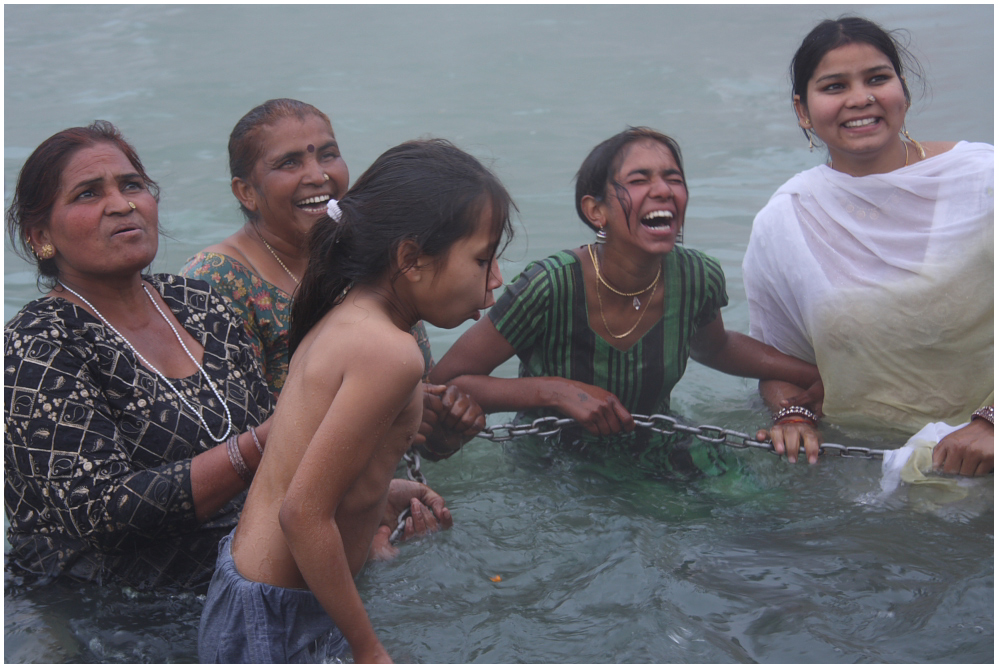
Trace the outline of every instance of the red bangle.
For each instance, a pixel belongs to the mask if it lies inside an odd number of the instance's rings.
[[[780,425],[798,423],[806,423],[814,427],[816,426],[816,423],[811,420],[806,418],[796,417],[787,417],[776,421],[774,425]]]

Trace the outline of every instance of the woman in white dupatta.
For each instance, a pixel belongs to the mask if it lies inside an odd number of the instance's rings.
[[[793,100],[799,123],[812,144],[818,138],[829,148],[830,162],[799,174],[780,187],[756,218],[743,268],[750,313],[750,334],[784,352],[817,364],[827,391],[822,409],[836,423],[851,427],[880,426],[915,431],[931,421],[961,426],[941,440],[933,451],[934,467],[967,476],[993,472],[993,145],[962,142],[918,142],[910,138],[903,125],[910,102],[900,54],[909,55],[883,29],[862,18],[823,21],[806,37],[792,62]],[[818,460],[818,408],[788,406],[801,390],[781,382],[762,382],[761,393],[777,414],[770,434],[777,451],[794,463],[801,441],[810,462]]]

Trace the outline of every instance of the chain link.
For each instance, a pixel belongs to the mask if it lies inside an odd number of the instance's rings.
[[[712,425],[687,426],[681,423],[675,418],[660,414],[648,415],[632,414],[636,426],[665,435],[673,435],[679,433],[686,433],[706,443],[721,445],[736,449],[756,448],[774,452],[774,447],[770,440],[759,441],[749,434]],[[518,424],[508,423],[489,426],[479,433],[478,437],[495,442],[504,442],[527,435],[548,436],[558,434],[564,426],[578,423],[573,419],[550,416],[536,419],[528,424]],[[874,460],[883,460],[884,450],[831,443],[821,443],[820,454],[829,453],[836,456]],[[804,453],[804,447],[800,447],[800,453]]]
[[[406,464],[407,474],[408,479],[427,485],[426,477],[422,474],[420,457],[415,448],[411,446],[403,456],[403,460]],[[405,528],[406,519],[411,516],[411,511],[408,504],[397,517],[397,525],[390,535],[389,542],[393,544],[398,541],[402,535]]]
[[[686,433],[706,443],[721,445],[736,449],[755,448],[774,452],[774,447],[770,440],[757,441],[754,436],[733,430],[711,425],[688,426],[679,422],[676,418],[660,414],[648,415],[632,414],[636,426],[664,435]],[[504,423],[487,427],[476,436],[500,444],[524,436],[536,436],[545,437],[559,434],[564,427],[577,424],[576,419],[549,416],[539,418],[525,424]],[[872,460],[883,460],[884,450],[822,442],[819,453],[834,455],[844,458],[856,458]],[[420,457],[412,446],[404,455],[408,479],[427,485],[427,481],[420,469]],[[396,528],[390,536],[390,542],[395,543],[403,533],[406,519],[411,515],[408,507],[399,514]],[[800,453],[804,453],[804,447],[800,447]]]

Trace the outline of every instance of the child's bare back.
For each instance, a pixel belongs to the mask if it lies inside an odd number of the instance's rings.
[[[199,658],[206,662],[276,662],[307,658],[311,645],[329,632],[338,645],[349,644],[355,663],[392,661],[375,634],[354,582],[367,557],[386,508],[391,479],[402,456],[415,439],[423,417],[423,355],[409,331],[417,320],[452,329],[494,304],[492,291],[502,285],[495,251],[510,229],[511,198],[500,182],[473,157],[443,140],[418,140],[385,151],[340,201],[328,200],[327,213],[312,229],[310,262],[295,294],[289,340],[292,355],[287,377],[267,437],[265,450],[235,532],[223,540],[199,628]]]
[[[295,352],[274,418],[266,452],[250,490],[232,545],[234,563],[244,578],[281,587],[311,589],[331,613],[345,604],[324,602],[325,593],[343,593],[343,581],[350,581],[362,568],[384,510],[390,479],[419,427],[422,411],[421,378],[424,361],[413,336],[393,323],[376,297],[364,289],[353,291],[309,332]],[[334,617],[342,632],[348,625]]]

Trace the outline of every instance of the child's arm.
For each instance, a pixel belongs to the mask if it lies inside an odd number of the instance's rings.
[[[355,547],[345,541],[334,515],[349,493],[355,499],[366,494],[357,488],[364,485],[365,472],[377,461],[379,451],[403,409],[411,402],[423,371],[411,338],[407,346],[398,339],[380,338],[350,347],[349,365],[334,399],[305,452],[288,489],[279,517],[288,547],[305,581],[350,644],[356,663],[385,662],[391,660],[377,638],[355,586],[354,577],[364,563],[379,516],[374,517],[370,534],[351,534]],[[384,503],[385,491],[367,492],[369,497],[377,493]],[[346,343],[340,343],[339,354],[344,356]],[[418,415],[413,430],[417,429]]]

